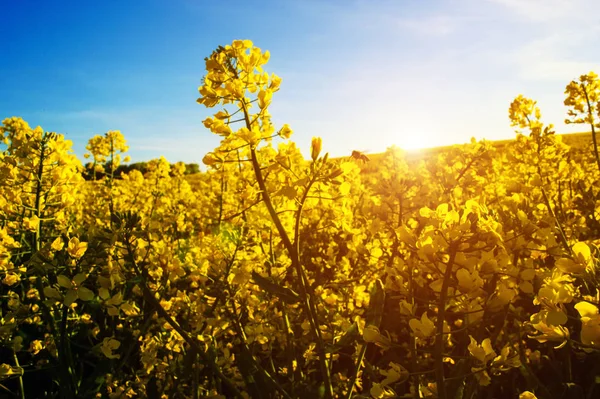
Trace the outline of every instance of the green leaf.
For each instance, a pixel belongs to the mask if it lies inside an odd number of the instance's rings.
[[[58,277],[57,275],[57,281],[59,285],[60,286],[67,289],[71,289],[72,288],[72,284],[71,280],[67,277],[63,275],[59,275]]]
[[[107,300],[110,298],[110,294],[107,288],[101,287],[98,291],[98,293],[101,299],[103,300]]]
[[[328,347],[327,350],[328,353],[336,353],[344,348],[349,347],[354,344],[354,343],[360,336],[359,328],[357,322],[354,322],[344,333],[336,343]]]
[[[287,197],[287,198],[292,200],[296,198],[297,194],[296,190],[294,187],[290,186],[284,186],[276,193],[275,194],[276,196],[279,195]]]
[[[59,291],[56,289],[52,287],[44,287],[43,290],[44,295],[48,298],[59,299],[62,297]]]
[[[68,307],[76,301],[78,297],[77,291],[73,290],[69,290],[65,296],[64,301],[64,305]]]
[[[237,357],[238,362],[237,362],[240,372],[246,383],[246,385],[252,397],[259,398],[263,398],[265,392],[261,390],[267,388],[267,387],[263,380],[255,363],[256,363],[251,354],[246,350],[243,349]]]
[[[214,229],[213,234],[220,235],[223,241],[230,242],[236,244],[240,243],[240,228],[232,224],[227,223],[223,223]]]
[[[286,287],[283,287],[278,284],[272,282],[268,279],[261,276],[253,270],[252,274],[252,278],[257,285],[265,291],[277,297],[283,301],[288,304],[294,304],[299,302],[301,298],[296,292]]]
[[[366,313],[366,325],[373,325],[379,327],[382,320],[385,303],[385,295],[384,286],[381,280],[377,279],[374,283],[371,289],[370,296],[370,304],[368,309]]]
[[[79,287],[77,291],[78,295],[79,298],[84,301],[89,301],[93,299],[94,299],[95,295],[90,289],[83,287]]]
[[[78,286],[84,281],[86,280],[87,276],[83,273],[79,273],[73,277],[73,282]]]
[[[297,180],[293,183],[294,186],[299,187],[304,187],[308,184],[309,180],[309,178],[308,177],[304,177]]]

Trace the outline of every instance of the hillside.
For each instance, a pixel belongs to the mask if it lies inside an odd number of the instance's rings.
[[[565,143],[572,147],[581,148],[588,145],[591,145],[591,138],[590,136],[591,132],[581,132],[577,133],[561,134],[564,143]],[[407,151],[406,154],[407,159],[414,160],[423,159],[443,152],[454,146],[452,145],[446,146],[434,147],[416,150]],[[498,149],[504,148],[510,142],[514,141],[514,139],[509,139],[507,140],[499,140],[491,141],[492,145]],[[383,156],[383,153],[379,153],[375,154],[368,154],[368,157],[375,162]]]
[[[455,145],[450,145],[446,146],[434,147],[416,150],[406,151],[405,154],[406,159],[409,163],[430,158],[431,157],[443,153],[453,147]],[[590,134],[592,132],[583,132],[579,133],[561,134],[564,143],[577,149],[582,149],[586,146],[592,146]],[[363,172],[368,172],[376,170],[379,162],[383,157],[385,153],[377,153],[373,154],[367,154],[370,163],[363,163]],[[508,140],[500,140],[490,141],[495,148],[500,149],[504,148],[504,147],[515,140],[510,139]]]

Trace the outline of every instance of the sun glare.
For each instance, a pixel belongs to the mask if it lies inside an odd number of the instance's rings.
[[[416,151],[431,147],[435,147],[437,144],[431,141],[431,138],[426,134],[418,132],[420,133],[413,133],[409,135],[406,135],[399,140],[399,147],[406,151]]]

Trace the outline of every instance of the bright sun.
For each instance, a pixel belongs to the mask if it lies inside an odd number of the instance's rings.
[[[418,133],[414,133],[409,135],[402,137],[398,145],[401,148],[407,151],[413,151],[436,146],[436,144],[431,142],[427,135]]]

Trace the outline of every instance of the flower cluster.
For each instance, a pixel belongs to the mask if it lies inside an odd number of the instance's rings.
[[[144,174],[136,169],[116,177],[115,168],[126,160],[126,140],[117,130],[90,139],[87,149],[93,161],[86,173],[62,135],[31,128],[21,118],[4,119],[0,132],[6,148],[0,152],[0,367],[1,389],[33,397],[51,396],[128,398],[139,397],[285,398],[304,397],[467,397],[552,397],[552,392],[584,392],[592,398],[596,383],[592,371],[600,355],[600,203],[598,158],[588,144],[570,146],[545,123],[535,101],[519,95],[509,107],[510,123],[519,130],[514,141],[500,145],[475,141],[417,158],[394,147],[378,156],[330,159],[322,138],[313,137],[306,160],[294,142],[290,126],[275,127],[268,111],[283,80],[264,71],[270,55],[247,40],[237,40],[208,56],[198,103],[217,110],[202,123],[222,141],[202,159],[208,171],[186,177],[184,164],[170,164],[164,157],[150,161]],[[566,86],[570,121],[597,126],[598,77],[591,73]]]

